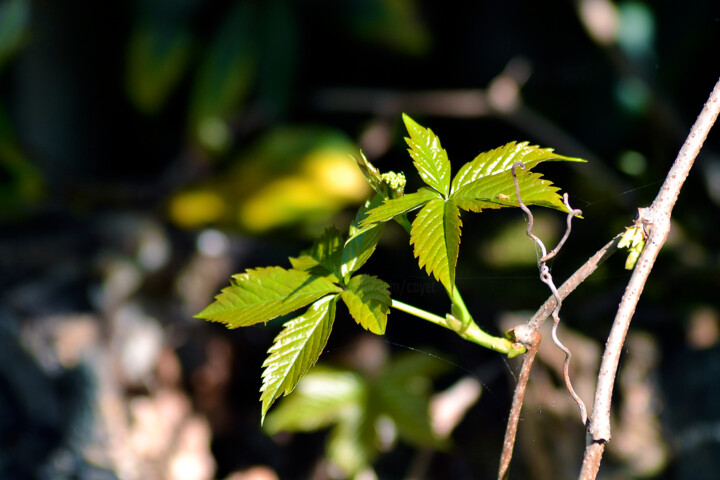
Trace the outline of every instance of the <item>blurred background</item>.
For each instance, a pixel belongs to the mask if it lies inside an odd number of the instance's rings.
[[[351,158],[361,148],[380,170],[405,171],[410,192],[421,184],[404,149],[402,111],[438,133],[456,169],[479,153],[518,139],[589,160],[587,164],[543,164],[539,169],[565,191],[584,215],[551,270],[558,284],[633,220],[638,207],[649,205],[719,74],[720,6],[717,1],[436,2],[421,0],[165,0],[122,2],[0,0],[0,479],[246,480],[356,478],[361,479],[478,479],[495,477],[518,364],[419,319],[393,311],[385,337],[368,334],[341,310],[327,348],[311,378],[275,407],[261,429],[259,396],[261,364],[283,321],[233,331],[193,318],[236,273],[251,267],[288,264],[330,222],[344,229],[370,192]],[[720,133],[714,128],[675,207],[673,233],[658,260],[635,315],[617,380],[613,434],[599,478],[711,479],[720,468],[720,228]],[[550,294],[537,277],[535,248],[523,233],[525,221],[519,211],[465,214],[457,283],[479,325],[496,334],[524,321]],[[575,479],[586,439],[576,408],[560,383],[562,353],[544,344],[527,392],[511,478]],[[560,336],[574,352],[572,374],[580,395],[590,403],[602,347],[629,274],[617,254],[564,302]],[[378,250],[363,270],[389,282],[393,297],[442,315],[449,309],[443,290],[419,271],[403,230],[388,226]],[[562,234],[563,215],[536,209],[537,233],[550,245]],[[382,397],[404,398],[405,409],[384,412]],[[305,400],[333,391],[322,409]]]

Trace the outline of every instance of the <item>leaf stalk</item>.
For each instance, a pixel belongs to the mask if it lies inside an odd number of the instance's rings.
[[[493,336],[482,330],[473,320],[468,313],[467,322],[457,318],[453,314],[448,314],[445,318],[397,300],[393,299],[391,302],[391,307],[451,330],[458,334],[461,338],[506,355],[510,358],[517,356],[526,352],[525,347],[506,338]]]

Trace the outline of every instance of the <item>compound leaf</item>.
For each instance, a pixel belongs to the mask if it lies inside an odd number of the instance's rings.
[[[366,275],[358,275],[351,278],[346,289],[342,294],[342,298],[355,321],[368,331],[379,335],[384,335],[391,302],[388,284],[374,276]]]
[[[367,217],[359,223],[361,227],[366,227],[371,224],[379,222],[385,222],[390,220],[396,216],[413,210],[423,205],[432,199],[436,198],[440,199],[440,195],[435,191],[426,187],[422,187],[416,192],[393,199],[387,198],[383,204],[369,211]]]
[[[453,179],[451,192],[456,192],[463,187],[485,177],[505,172],[510,172],[513,165],[517,162],[522,162],[525,166],[525,171],[529,170],[539,163],[545,161],[562,161],[585,162],[582,159],[555,154],[551,148],[541,148],[537,146],[529,146],[527,142],[511,142],[503,146],[480,154],[474,159],[463,166],[458,172]]]
[[[429,129],[422,127],[407,115],[403,113],[403,120],[411,137],[405,139],[410,149],[408,150],[421,177],[425,183],[439,192],[446,198],[449,192],[451,168],[447,153],[441,146],[439,138]]]
[[[278,334],[268,352],[270,354],[263,364],[263,384],[261,388],[262,416],[263,421],[268,410],[275,400],[283,394],[288,395],[294,389],[298,382],[316,362],[325,346],[331,332],[335,316],[337,295],[328,295],[312,304],[304,314],[285,323],[283,330]]]
[[[428,202],[418,214],[412,225],[410,243],[414,245],[414,255],[418,258],[420,267],[425,268],[427,272],[443,283],[448,292],[452,292],[455,281],[455,269],[458,257],[461,229],[460,211],[456,202],[452,199],[445,201],[438,198]]]
[[[234,275],[231,285],[223,289],[212,304],[196,315],[197,318],[225,323],[229,329],[268,321],[274,318],[291,312],[308,304],[329,293],[340,292],[340,288],[328,279],[314,275],[309,272],[293,269],[287,270],[280,267],[264,267]]]

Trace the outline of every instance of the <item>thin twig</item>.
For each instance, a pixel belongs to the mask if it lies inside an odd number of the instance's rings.
[[[519,420],[527,384],[533,363],[540,345],[541,337],[539,332],[534,332],[532,339],[519,339],[528,349],[523,358],[522,366],[517,381],[514,393],[509,417],[507,423],[499,469],[498,480],[505,480],[507,477],[514,447]]]
[[[593,407],[588,426],[588,441],[579,478],[583,480],[592,480],[596,478],[605,445],[610,440],[610,404],[620,356],[629,325],[647,279],[661,249],[669,234],[671,214],[684,182],[706,138],[720,111],[720,78],[691,130],[653,203],[648,208],[640,209],[638,221],[648,233],[647,243],[639,258],[621,301],[607,341],[600,368]]]

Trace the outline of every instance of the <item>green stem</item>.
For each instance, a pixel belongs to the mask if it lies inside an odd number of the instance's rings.
[[[410,314],[417,317],[446,328],[450,328],[447,323],[446,319],[442,317],[405,303],[394,299],[391,299],[391,307],[392,307]]]
[[[505,354],[512,358],[525,352],[525,348],[513,342],[506,338],[493,336],[484,331],[468,316],[467,322],[457,319],[454,315],[449,315],[444,318],[413,306],[393,299],[391,305],[392,307],[456,332],[460,337],[489,349]]]
[[[452,292],[448,292],[448,295],[451,301],[452,305],[452,314],[463,322],[463,324],[467,324],[474,323],[472,316],[469,312],[459,291],[457,286],[453,285],[453,289]]]

